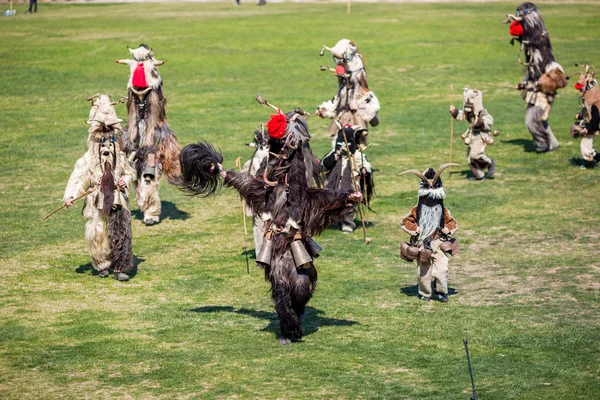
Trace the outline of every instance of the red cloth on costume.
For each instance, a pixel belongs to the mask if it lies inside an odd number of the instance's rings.
[[[511,23],[509,31],[511,36],[519,37],[523,35],[524,29],[523,31],[523,27],[520,22],[515,20]]]
[[[279,113],[271,115],[269,120],[266,125],[268,133],[271,138],[278,139],[282,138],[284,135],[286,130],[287,124],[286,118],[284,114],[283,115],[279,109],[278,112]]]
[[[143,63],[139,63],[134,71],[132,79],[132,86],[140,88],[147,88],[148,86],[146,79],[145,68],[144,70],[144,65]]]

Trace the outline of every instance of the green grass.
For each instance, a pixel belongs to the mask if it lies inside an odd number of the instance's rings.
[[[213,4],[40,5],[38,14],[25,16],[26,5],[19,5],[17,17],[2,18],[0,54],[0,332],[0,399],[89,398],[336,398],[467,399],[471,391],[462,338],[468,337],[480,399],[590,399],[600,390],[600,325],[599,170],[579,170],[579,143],[568,134],[578,104],[576,91],[570,86],[562,90],[549,119],[562,147],[549,155],[531,153],[531,138],[524,126],[524,105],[516,91],[507,89],[523,76],[502,17],[516,8],[516,3],[470,4],[354,4],[349,17],[343,4],[244,4],[234,9],[228,2]],[[334,94],[336,82],[317,68],[332,61],[317,56],[322,44],[332,45],[343,36],[355,40],[366,58],[370,86],[381,100],[380,126],[371,130],[370,160],[376,168],[377,195],[368,232],[374,243],[364,246],[360,229],[348,237],[330,228],[318,240],[325,249],[317,264],[320,285],[309,305],[303,342],[284,347],[277,344],[277,321],[262,272],[251,265],[248,274],[243,250],[252,247],[252,237],[243,235],[238,196],[227,189],[208,200],[190,198],[164,183],[161,188],[165,219],[156,227],[144,227],[134,205],[133,244],[139,272],[128,283],[94,277],[83,241],[84,221],[76,207],[42,222],[42,217],[58,206],[74,162],[85,152],[87,97],[97,92],[125,95],[128,69],[113,62],[129,56],[126,47],[148,42],[166,63],[161,69],[170,122],[182,145],[204,138],[222,147],[228,169],[237,157],[249,158],[251,152],[243,144],[270,113],[252,100],[258,92],[285,110],[300,106],[309,111]],[[415,296],[415,266],[399,260],[399,243],[407,238],[399,228],[400,218],[416,203],[417,178],[396,176],[404,169],[435,167],[448,160],[450,84],[455,86],[454,104],[459,104],[463,85],[484,89],[484,102],[502,133],[487,153],[497,161],[497,179],[467,182],[464,149],[458,137],[467,126],[454,123],[454,159],[464,165],[445,178],[447,205],[458,221],[462,253],[450,262],[450,303],[422,304]],[[600,4],[541,5],[557,59],[571,75],[576,62],[600,63],[598,55]],[[312,148],[319,157],[328,150],[327,121],[311,119]]]

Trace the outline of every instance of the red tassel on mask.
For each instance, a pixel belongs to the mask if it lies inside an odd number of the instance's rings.
[[[132,79],[132,86],[139,88],[147,88],[148,86],[146,79],[146,77],[143,63],[139,63],[135,70],[134,71]]]
[[[269,120],[266,125],[268,133],[271,138],[277,139],[281,139],[285,135],[287,124],[285,114],[284,116],[279,109],[278,112],[279,113],[271,115]]]
[[[577,90],[582,90],[584,88],[584,84],[577,82],[579,83],[575,83],[574,86]]]
[[[515,20],[511,23],[510,27],[509,32],[511,36],[518,37],[522,36],[524,31],[522,26],[520,22]]]
[[[335,69],[335,74],[340,75],[344,75],[346,72],[343,66],[338,64]]]

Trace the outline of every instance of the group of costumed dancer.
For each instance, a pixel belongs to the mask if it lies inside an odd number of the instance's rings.
[[[127,190],[132,186],[145,225],[159,223],[161,210],[158,189],[161,176],[188,194],[206,197],[217,193],[222,186],[234,188],[245,202],[253,217],[256,261],[270,284],[280,329],[280,342],[285,344],[302,339],[301,325],[306,305],[314,293],[318,277],[314,262],[322,248],[312,239],[331,224],[338,223],[343,233],[350,233],[356,228],[355,213],[359,211],[364,226],[361,203],[368,207],[374,194],[373,169],[366,155],[369,126],[378,126],[379,99],[368,87],[364,58],[353,41],[343,38],[333,47],[322,46],[320,55],[329,50],[336,68],[321,66],[321,71],[331,71],[337,79],[338,87],[333,99],[323,102],[312,115],[299,108],[285,112],[258,95],[257,102],[275,110],[268,122],[254,132],[254,154],[240,172],[223,169],[223,157],[211,143],[204,141],[181,148],[167,121],[161,78],[156,68],[164,63],[155,59],[152,49],[143,44],[130,51],[131,58],[116,61],[130,66],[127,104],[128,122],[123,129],[114,107],[117,103],[106,95],[94,95],[88,122],[88,151],[75,165],[64,194],[64,205],[69,208],[78,198],[85,197],[83,216],[87,219],[85,236],[93,267],[100,277],[112,276],[121,281],[128,280],[133,267],[131,220]],[[448,302],[448,259],[459,251],[456,239],[457,222],[444,205],[446,194],[441,177],[443,170],[459,164],[447,163],[436,169],[409,169],[400,175],[411,173],[421,178],[417,204],[402,218],[401,228],[410,235],[410,240],[401,244],[401,259],[417,262],[419,298]],[[538,153],[556,150],[558,143],[549,126],[548,117],[557,89],[565,87],[567,78],[552,54],[549,36],[537,7],[527,1],[503,22],[510,23],[510,32],[525,54],[526,78],[517,85],[527,103],[525,123]],[[468,121],[469,127],[461,137],[468,147],[467,161],[475,180],[494,177],[495,161],[485,154],[486,145],[493,143],[493,118],[483,106],[482,92],[475,88],[464,88],[462,110],[451,105],[449,111],[454,119]],[[593,137],[598,134],[600,119],[600,93],[592,66],[586,65],[575,88],[581,91],[582,107],[571,130],[573,136],[582,138],[581,150],[587,167],[599,159],[593,147]],[[311,151],[308,119],[311,115],[332,119],[328,130],[332,141],[331,149],[321,160]]]

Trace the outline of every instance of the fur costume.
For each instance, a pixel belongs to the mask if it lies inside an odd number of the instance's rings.
[[[556,150],[558,143],[547,121],[557,90],[566,86],[567,80],[562,66],[555,61],[548,32],[544,24],[541,13],[536,5],[530,2],[524,2],[516,9],[516,15],[508,15],[504,23],[511,23],[510,33],[513,37],[512,45],[516,39],[520,44],[520,50],[525,53],[525,62],[521,62],[527,72],[525,78],[517,85],[517,89],[522,90],[522,96],[527,104],[526,119],[525,123],[532,136],[535,151],[539,153]]]
[[[324,55],[324,50],[328,50],[332,55],[336,68],[321,67],[322,70],[328,70],[334,73],[338,79],[338,91],[331,100],[323,102],[317,109],[316,113],[323,118],[329,118],[333,119],[328,131],[334,137],[340,128],[346,125],[355,125],[360,127],[357,131],[359,144],[366,144],[366,137],[368,133],[368,125],[377,126],[379,122],[377,115],[380,109],[380,104],[375,94],[368,88],[366,71],[363,57],[352,40],[342,39],[332,48],[323,45],[320,55]]]
[[[86,197],[82,212],[87,221],[85,236],[93,267],[102,278],[108,276],[110,270],[114,271],[116,280],[129,280],[128,274],[133,268],[133,257],[131,247],[131,215],[128,204],[127,190],[130,182],[135,179],[135,175],[118,143],[118,136],[122,133],[120,124],[122,120],[117,118],[113,103],[107,95],[96,95],[90,98],[93,102],[88,121],[89,126],[88,150],[76,163],[67,185],[63,198],[66,205],[70,207],[70,201],[92,189],[95,190]]]
[[[325,180],[325,187],[332,190],[339,189],[344,189],[351,190],[354,186],[353,180],[358,180],[363,196],[369,204],[374,192],[374,184],[371,165],[368,160],[365,153],[360,151],[357,147],[354,128],[347,126],[338,131],[335,139],[334,148],[322,159],[321,164],[324,172]],[[349,233],[355,229],[356,225],[354,221],[355,211],[346,214],[340,222],[342,232]],[[353,157],[357,168],[353,171],[351,157]]]
[[[312,260],[318,256],[320,248],[310,237],[319,234],[331,223],[353,209],[353,202],[360,201],[362,195],[346,190],[330,190],[322,188],[319,172],[319,162],[310,149],[309,142],[310,137],[307,122],[301,110],[293,111],[284,114],[278,109],[268,122],[264,145],[269,153],[259,164],[255,175],[221,170],[222,157],[212,146],[204,142],[185,146],[181,152],[182,180],[181,189],[194,195],[207,196],[213,194],[223,184],[236,190],[252,209],[264,222],[264,240],[257,255],[257,266],[264,268],[265,278],[271,285],[271,291],[279,321],[280,343],[285,344],[302,338],[301,322],[306,306],[316,287],[317,273]]]
[[[450,107],[450,112],[453,117],[458,120],[464,120],[469,123],[469,127],[465,133],[460,136],[468,147],[467,160],[470,168],[476,180],[480,180],[485,177],[492,178],[495,171],[495,161],[489,158],[485,153],[486,144],[494,144],[494,139],[489,135],[494,121],[492,117],[483,106],[482,101],[482,92],[477,89],[464,88],[463,99],[463,110],[458,110],[452,104]],[[483,172],[485,168],[489,169],[487,175]],[[497,131],[493,133],[496,135]]]
[[[443,302],[448,301],[448,253],[455,255],[459,251],[455,239],[450,237],[457,229],[457,223],[448,209],[444,207],[444,201],[446,194],[440,176],[444,169],[454,164],[441,165],[436,173],[431,167],[422,173],[417,170],[409,170],[402,173],[413,173],[422,179],[418,193],[418,204],[414,207],[402,219],[401,228],[411,236],[411,245],[418,248],[417,264],[418,282],[418,289],[421,300],[430,300],[432,296]]]
[[[575,84],[575,88],[580,91],[582,105],[581,110],[575,117],[576,121],[571,128],[571,135],[576,138],[581,138],[580,148],[582,157],[584,161],[583,168],[589,168],[594,167],[596,163],[600,161],[600,155],[594,150],[594,139],[600,132],[600,90],[598,83],[595,79],[595,69],[593,66],[585,65],[585,73],[580,73],[580,80]]]
[[[144,214],[144,223],[149,226],[160,221],[161,204],[158,191],[160,178],[163,173],[170,183],[175,183],[179,180],[180,174],[179,158],[180,146],[167,121],[165,106],[166,100],[163,95],[162,88],[162,80],[156,68],[165,62],[154,59],[153,51],[147,45],[141,44],[136,50],[129,49],[132,58],[115,61],[130,66],[130,74],[128,84],[128,122],[119,141],[122,149],[134,163],[137,175],[136,200],[140,209]]]

